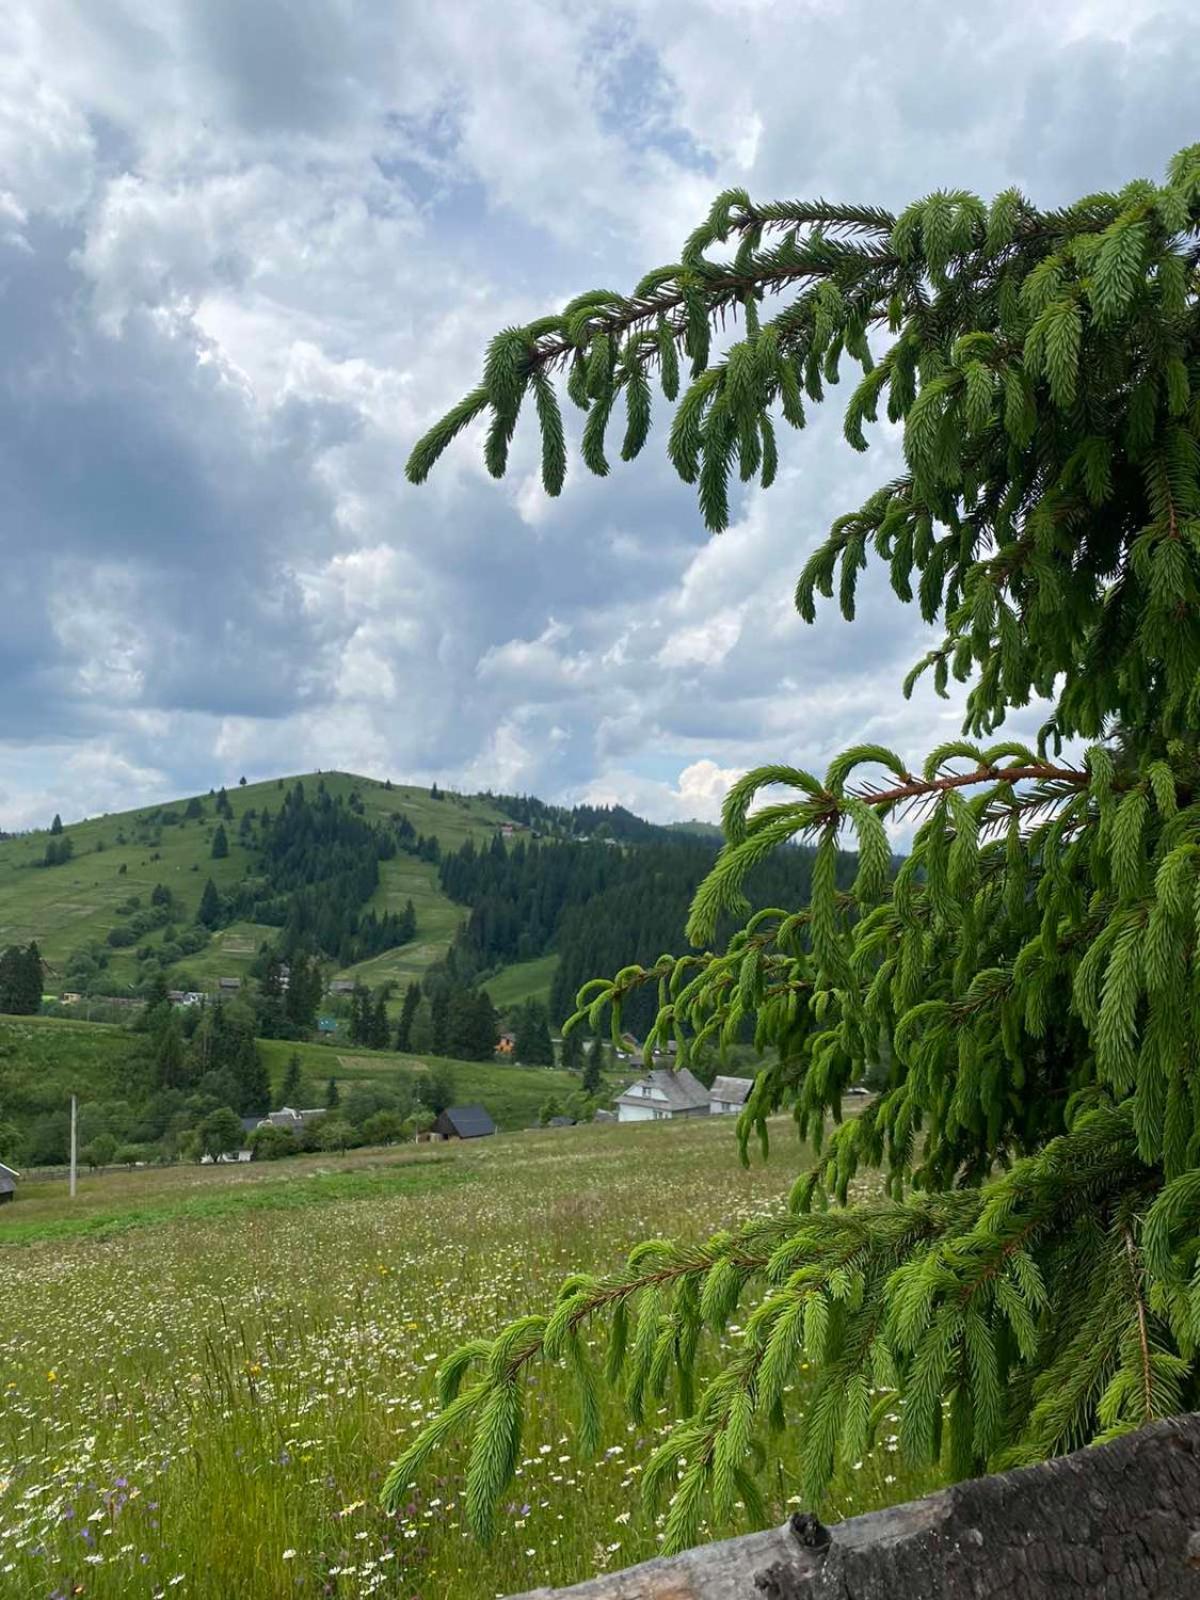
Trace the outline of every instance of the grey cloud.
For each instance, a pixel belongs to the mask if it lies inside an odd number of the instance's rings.
[[[716,188],[737,181],[764,195],[823,190],[897,205],[940,184],[991,192],[1014,180],[1048,203],[1161,166],[1193,133],[1199,44],[1182,4],[941,6],[733,7],[667,1],[652,8],[571,7],[535,0],[406,10],[384,2],[132,0],[101,9],[66,0],[25,0],[26,23],[0,83],[0,340],[0,544],[9,609],[0,662],[9,708],[0,735],[0,822],[28,820],[69,787],[82,809],[274,770],[335,763],[424,780],[507,783],[552,795],[617,794],[662,813],[718,804],[723,775],[777,754],[815,766],[868,730],[912,755],[956,727],[959,705],[899,697],[898,678],[922,648],[926,631],[871,572],[852,627],[828,607],[810,630],[788,608],[790,589],[812,543],[887,472],[895,444],[884,435],[863,459],[840,443],[837,398],[803,436],[787,439],[777,488],[740,497],[731,534],[713,544],[663,457],[661,428],[640,460],[599,484],[573,459],[565,495],[548,505],[535,485],[536,446],[525,420],[504,485],[485,478],[474,441],[460,441],[425,490],[404,483],[402,462],[416,432],[473,381],[489,333],[599,283],[627,289],[654,260],[670,259]]]

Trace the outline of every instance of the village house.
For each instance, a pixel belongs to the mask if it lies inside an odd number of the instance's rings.
[[[709,1092],[685,1066],[677,1071],[655,1068],[627,1088],[616,1100],[619,1122],[673,1119],[708,1115],[710,1107]]]
[[[753,1086],[754,1079],[728,1076],[717,1076],[713,1081],[709,1092],[710,1098],[710,1113],[714,1115],[724,1115],[740,1113],[745,1105]]]
[[[499,1035],[496,1046],[496,1053],[505,1056],[512,1056],[515,1050],[515,1034],[509,1030],[504,1030]]]
[[[218,982],[218,992],[221,997],[234,994],[241,990],[241,979],[236,977],[219,977]]]
[[[332,996],[353,994],[355,984],[353,980],[345,979],[335,979],[329,985],[328,991]]]
[[[16,1182],[20,1177],[20,1173],[0,1161],[0,1203],[13,1202],[16,1192]]]
[[[258,1120],[256,1126],[273,1126],[294,1134],[299,1132],[306,1126],[328,1115],[326,1108],[298,1109],[285,1106],[276,1111],[270,1112],[267,1116]]]
[[[442,1140],[459,1139],[470,1139],[494,1135],[497,1130],[492,1118],[483,1106],[476,1104],[467,1106],[446,1108],[434,1122],[432,1132]]]

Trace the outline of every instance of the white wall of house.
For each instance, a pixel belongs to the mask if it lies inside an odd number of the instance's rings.
[[[712,1115],[720,1115],[735,1114],[741,1111],[742,1106],[736,1103],[722,1100],[711,1100],[710,1109]]]
[[[618,1122],[630,1122],[660,1119],[669,1114],[665,1110],[656,1108],[648,1099],[644,1105],[630,1105],[623,1102],[618,1105]]]

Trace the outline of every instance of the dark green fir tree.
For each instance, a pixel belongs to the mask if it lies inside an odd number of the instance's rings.
[[[301,1057],[297,1051],[293,1051],[288,1059],[281,1088],[281,1104],[295,1107],[299,1104],[303,1082]]]
[[[564,1033],[562,1045],[560,1065],[569,1070],[580,1070],[584,1067],[583,1037],[582,1032],[576,1028]]]
[[[545,1007],[535,1000],[529,1000],[521,1007],[516,1016],[514,1053],[517,1060],[526,1065],[553,1065],[555,1060]]]
[[[397,1051],[407,1053],[412,1049],[412,1024],[421,1001],[421,992],[419,983],[412,981],[406,990],[397,1029],[395,1045]]]
[[[222,901],[213,881],[210,877],[205,883],[197,913],[197,922],[209,928],[215,927],[220,920],[222,912]]]
[[[589,1096],[596,1096],[601,1093],[603,1086],[602,1072],[603,1066],[603,1045],[601,1039],[596,1038],[587,1046],[583,1070],[582,1089]]]
[[[582,1446],[599,1442],[593,1346],[608,1321],[607,1372],[624,1382],[635,1422],[669,1404],[680,1419],[644,1465],[643,1492],[671,1495],[662,1535],[668,1552],[764,1513],[753,1476],[772,1428],[792,1429],[803,1461],[798,1493],[816,1505],[842,1463],[856,1462],[894,1415],[903,1459],[957,1477],[1039,1459],[1200,1404],[1200,635],[1200,145],[1174,158],[1165,176],[1047,211],[1013,188],[991,201],[944,188],[900,211],[820,200],[758,203],[736,188],[720,195],[675,262],[647,274],[628,297],[599,291],[492,341],[478,386],[415,446],[407,471],[416,483],[470,421],[485,417],[485,464],[500,477],[523,400],[541,428],[543,484],[557,495],[568,463],[556,381],[583,415],[583,463],[603,477],[618,404],[625,461],[647,443],[656,387],[672,408],[666,450],[714,531],[731,522],[735,478],[770,487],[779,465],[778,423],[797,428],[841,378],[846,444],[865,451],[868,425],[886,419],[903,438],[898,467],[812,551],[794,593],[803,619],[831,598],[853,621],[861,573],[874,567],[940,636],[907,679],[968,685],[963,735],[923,754],[861,743],[819,774],[783,762],[749,773],[729,790],[721,856],[695,896],[686,932],[692,951],[585,985],[578,1006],[619,1036],[625,1003],[646,987],[662,998],[650,1045],[676,1041],[681,1062],[735,1037],[749,1016],[764,1060],[739,1127],[743,1145],[785,1107],[814,1151],[787,1208],[733,1225],[705,1242],[642,1244],[617,1273],[568,1279],[559,1302],[451,1358],[442,1377],[446,1411],[403,1452],[383,1490],[394,1509],[442,1440],[473,1430],[464,1497],[468,1522],[485,1538],[518,1461],[531,1363],[564,1361],[580,1378]],[[730,937],[715,937],[724,919],[743,914],[746,874],[780,845],[798,839],[816,848],[805,903],[758,912]],[[886,1084],[859,1116],[839,1122],[842,1091],[886,1058]],[[704,1327],[718,1335],[734,1320],[715,1375],[695,1394],[692,1362]],[[895,869],[888,826],[916,817],[910,855]],[[851,1185],[880,1169],[887,1199],[856,1206]],[[1014,738],[1008,716],[1037,703],[1037,738]],[[838,885],[838,840],[857,846],[857,876]]]

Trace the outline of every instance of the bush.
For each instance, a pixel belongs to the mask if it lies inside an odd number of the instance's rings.
[[[113,1163],[117,1165],[133,1166],[142,1163],[153,1161],[158,1155],[157,1149],[153,1145],[125,1144],[116,1149],[113,1158]]]
[[[254,1151],[256,1160],[276,1160],[297,1154],[299,1150],[295,1137],[288,1131],[269,1124],[255,1130],[249,1137],[249,1147]]]

